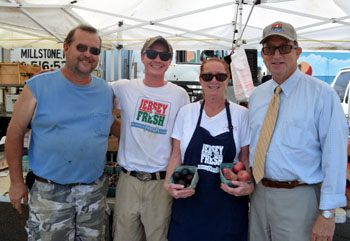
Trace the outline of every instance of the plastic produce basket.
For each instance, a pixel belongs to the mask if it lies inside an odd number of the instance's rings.
[[[178,171],[179,172],[180,172],[184,169],[187,168],[193,176],[191,183],[188,187],[184,188],[187,189],[191,189],[189,188],[195,189],[196,186],[198,182],[199,178],[198,171],[197,172],[197,167],[193,166],[184,165],[176,167],[174,173]],[[173,176],[172,176],[169,181],[171,183],[175,183]]]
[[[231,168],[235,165],[232,163],[222,163],[220,166],[220,178],[222,183],[229,185],[229,186],[234,188],[238,186],[233,185],[232,182],[226,179],[223,174],[222,171],[223,168],[228,168],[233,169]]]

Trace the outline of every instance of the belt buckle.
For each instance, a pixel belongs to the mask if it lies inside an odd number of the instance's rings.
[[[152,179],[152,175],[150,173],[144,172],[137,172],[136,174],[136,178],[137,178],[141,181],[148,181]]]

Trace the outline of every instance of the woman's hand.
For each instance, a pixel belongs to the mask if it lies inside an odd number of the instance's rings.
[[[166,180],[164,183],[164,187],[167,192],[174,198],[176,199],[181,198],[186,198],[191,196],[194,195],[195,191],[195,190],[191,188],[187,189],[184,189],[184,185],[169,183]]]
[[[173,173],[177,166],[180,166],[182,162],[181,161],[180,141],[175,139],[173,139],[173,148],[171,156],[169,160],[168,167],[165,180],[163,186],[168,193],[174,198],[176,199],[181,198],[186,198],[192,196],[195,192],[195,190],[190,188],[184,189],[184,185],[169,183],[169,181]]]
[[[244,163],[245,169],[248,172],[249,176],[250,184],[245,181],[231,181],[232,184],[237,187],[233,188],[231,187],[226,184],[221,183],[221,189],[228,193],[228,194],[236,196],[244,196],[248,195],[253,192],[254,188],[254,179],[252,175],[251,170],[249,166],[249,145],[248,145],[241,148],[239,156],[239,161]]]
[[[236,196],[244,196],[248,195],[253,192],[254,188],[254,182],[252,181],[249,183],[248,183],[244,181],[231,181],[233,185],[237,186],[234,188],[227,185],[228,184],[221,183],[221,189],[228,193],[228,194]]]

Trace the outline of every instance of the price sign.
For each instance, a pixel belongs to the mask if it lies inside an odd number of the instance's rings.
[[[11,62],[17,62],[24,63],[32,65],[37,65],[41,66],[42,69],[48,69],[52,68],[57,69],[62,68],[65,64],[65,59],[64,50],[62,49],[38,49],[24,48],[20,48],[22,49],[17,49],[11,50],[10,56],[11,58]]]

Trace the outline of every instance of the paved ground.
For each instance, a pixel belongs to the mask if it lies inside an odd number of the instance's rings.
[[[25,222],[28,216],[28,209],[24,206],[24,213],[21,215],[16,212],[9,203],[4,203],[0,202],[0,241],[26,241],[26,234],[24,228]],[[347,222],[343,224],[336,224],[336,228],[335,235],[333,241],[350,241],[350,218],[347,218]]]
[[[347,218],[346,221],[346,223],[338,224],[336,224],[336,228],[335,233],[333,240],[334,241],[349,241],[350,239],[350,218]]]
[[[26,232],[24,228],[26,221],[28,217],[28,208],[22,204],[23,214],[20,215],[9,203],[0,202],[0,241],[26,241],[27,237]],[[106,241],[109,241],[111,235],[108,231],[112,229],[107,228],[106,233]],[[109,225],[110,221],[106,219],[106,225]]]
[[[25,241],[27,236],[25,231],[24,228],[25,223],[28,217],[28,208],[24,207],[23,214],[21,215],[8,203],[6,203],[0,202],[0,241]]]

